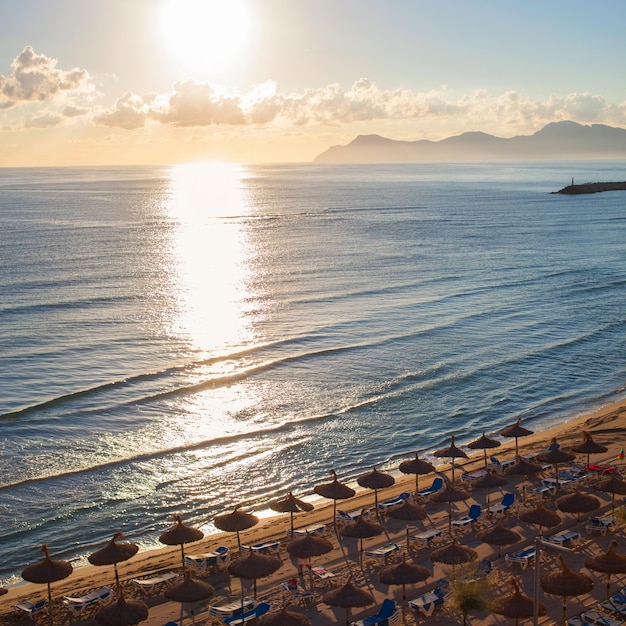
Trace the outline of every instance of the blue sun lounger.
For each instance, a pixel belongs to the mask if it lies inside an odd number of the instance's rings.
[[[440,490],[443,486],[443,480],[440,476],[433,479],[431,487],[423,489],[417,492],[417,495],[425,497]]]
[[[388,626],[389,618],[393,616],[396,611],[396,604],[394,600],[386,598],[383,602],[377,613],[360,620],[352,622],[350,626]]]
[[[423,613],[426,617],[430,617],[433,613],[436,607],[444,604],[445,597],[449,590],[450,584],[448,580],[444,579],[440,579],[433,590],[418,597],[408,603],[409,607],[416,611]]]
[[[257,619],[271,610],[271,605],[265,602],[261,602],[249,611],[236,616],[224,619],[225,623],[232,626],[236,626],[241,624],[245,624],[253,620]]]
[[[36,600],[33,602],[25,600],[13,606],[13,607],[16,612],[25,614],[34,619],[34,616],[42,611],[46,610],[47,604],[47,600],[43,598]]]
[[[521,551],[515,553],[507,554],[505,557],[506,564],[510,566],[511,564],[515,563],[519,564],[522,569],[525,570],[530,562],[534,560],[536,552],[535,547],[531,546]]]

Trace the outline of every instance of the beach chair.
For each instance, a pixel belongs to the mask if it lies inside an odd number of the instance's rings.
[[[544,537],[543,541],[549,543],[555,544],[555,545],[568,548],[574,543],[580,539],[580,535],[578,532],[567,530],[556,534],[549,537]]]
[[[319,581],[324,585],[329,584],[337,577],[332,571],[327,570],[322,566],[311,567],[311,570],[314,580]]]
[[[606,535],[610,529],[614,527],[616,523],[615,517],[609,515],[600,518],[598,517],[591,518],[586,526],[586,531],[589,533],[595,532],[599,532],[603,535]]]
[[[472,504],[467,515],[459,519],[452,521],[452,525],[456,527],[464,527],[469,525],[473,525],[480,516],[482,512],[481,505],[477,504]]]
[[[540,497],[545,498],[556,493],[556,485],[552,484],[548,485],[544,484],[544,485],[538,487],[526,488],[526,494],[537,495],[542,496]]]
[[[230,552],[227,547],[221,546],[214,551],[197,555],[185,555],[185,565],[200,575],[203,576],[215,569],[223,569],[228,566],[230,559]]]
[[[271,605],[266,602],[261,602],[252,609],[248,611],[232,617],[224,619],[225,624],[235,626],[248,623],[259,618],[267,613],[271,610]]]
[[[567,620],[567,626],[593,626],[593,623],[583,618],[582,615],[577,615]]]
[[[490,456],[490,460],[489,465],[501,474],[506,468],[515,463],[515,459],[508,459],[501,462],[496,456]]]
[[[396,497],[378,503],[378,509],[384,513],[385,512],[401,505],[405,500],[410,499],[411,495],[409,492],[403,492]]]
[[[63,603],[73,615],[80,616],[87,609],[95,606],[99,606],[109,603],[113,598],[113,590],[107,587],[102,587],[84,596],[76,597],[67,596],[63,598]]]
[[[369,509],[358,509],[348,512],[338,509],[336,513],[336,520],[345,523],[350,523],[356,521],[360,516],[367,517],[369,516]]]
[[[287,582],[281,584],[282,590],[289,594],[291,598],[294,603],[298,603],[305,606],[308,604],[314,603],[315,599],[313,593],[308,591],[302,587],[298,584],[294,586],[291,585]]]
[[[626,605],[623,605],[616,603],[609,599],[601,602],[597,605],[605,612],[619,616],[622,624],[626,622]]]
[[[591,472],[605,474],[611,474],[616,472],[616,468],[612,466],[590,464],[585,467],[585,469]]]
[[[503,497],[500,503],[489,507],[488,512],[491,514],[499,514],[508,511],[514,502],[515,498],[515,494],[511,492],[506,492]]]
[[[138,579],[132,579],[132,583],[139,588],[144,595],[149,595],[153,593],[162,586],[168,586],[175,581],[179,579],[179,574],[170,571],[162,574],[146,578]]]
[[[389,619],[396,611],[396,603],[394,600],[385,598],[380,608],[376,614],[367,617],[358,621],[352,622],[350,626],[388,626]]]
[[[208,614],[221,620],[222,621],[250,612],[256,607],[257,603],[255,599],[248,597],[244,597],[222,605],[213,605],[208,607]]]
[[[246,550],[251,552],[255,552],[263,554],[278,556],[280,555],[280,541],[270,541],[268,542],[262,542],[250,545],[241,545],[242,550]]]
[[[431,529],[410,535],[409,540],[418,543],[427,545],[431,545],[436,538],[440,538],[443,534],[443,529],[431,528]]]
[[[313,524],[315,525],[308,526],[304,528],[294,529],[293,534],[294,537],[302,537],[308,535],[322,536],[325,535],[327,530],[326,525],[322,524]],[[292,534],[289,528],[286,532],[287,536],[291,536]]]
[[[508,566],[512,566],[512,564],[517,563],[524,571],[528,566],[528,564],[534,560],[536,551],[534,545],[523,550],[518,552],[505,555],[505,560]]]
[[[488,471],[485,469],[482,469],[467,473],[461,473],[461,479],[470,483],[486,475]]]
[[[46,610],[47,606],[47,599],[42,598],[31,602],[32,601],[25,600],[13,606],[13,608],[17,613],[24,614],[34,620],[36,615],[42,611]]]
[[[589,610],[582,613],[581,617],[587,621],[595,626],[620,626],[624,624],[624,619],[615,619],[606,615],[604,615],[599,612],[595,610]]]
[[[417,495],[420,496],[425,497],[440,490],[444,485],[442,477],[434,477],[431,487],[423,489],[417,492]]]
[[[420,612],[427,617],[430,617],[433,613],[436,607],[444,605],[445,596],[449,593],[450,584],[448,580],[444,579],[440,579],[433,590],[424,594],[413,600],[409,601],[408,605],[412,609]]]
[[[400,551],[400,546],[395,543],[390,543],[377,549],[367,550],[364,551],[365,556],[378,560],[382,559],[386,565],[389,556],[394,553]]]

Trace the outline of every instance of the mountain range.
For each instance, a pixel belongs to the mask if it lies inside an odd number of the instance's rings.
[[[585,125],[570,121],[553,122],[531,135],[502,138],[481,132],[468,132],[437,141],[424,140],[408,141],[395,140],[376,135],[360,135],[347,145],[331,147],[314,158],[314,162],[323,163],[412,162],[444,161],[471,161],[563,159],[567,160],[586,159],[617,159],[626,158],[626,129],[597,124]]]

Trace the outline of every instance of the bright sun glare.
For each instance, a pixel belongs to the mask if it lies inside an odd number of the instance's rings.
[[[249,14],[242,0],[169,0],[164,9],[162,23],[166,41],[174,57],[188,69],[222,70],[237,60],[248,38],[251,23]]]

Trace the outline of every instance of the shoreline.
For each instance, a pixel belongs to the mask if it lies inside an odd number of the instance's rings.
[[[599,442],[609,446],[610,452],[617,446],[623,446],[626,439],[626,399],[620,399],[591,412],[579,415],[564,422],[534,433],[519,440],[520,451],[531,452],[544,449],[552,437],[556,437],[565,449],[581,438],[582,429],[589,430]],[[180,547],[163,547],[138,552],[135,557],[118,565],[121,581],[170,569],[180,569]],[[53,584],[53,597],[59,598],[65,595],[75,595],[79,591],[112,584],[112,567],[85,566],[77,567],[69,578]],[[274,514],[261,518],[258,525],[242,533],[242,543],[254,543],[267,540],[283,539],[289,526],[289,514]],[[43,596],[46,587],[29,583],[19,583],[8,588],[8,593],[0,598],[0,615],[10,612],[14,604],[20,600]],[[219,532],[206,535],[201,541],[184,546],[186,554],[204,552],[224,544],[232,549],[236,547],[236,536],[231,533]],[[296,514],[293,521],[296,527],[321,523],[330,524],[332,515],[332,500],[321,499],[312,512]],[[379,491],[379,501],[392,497],[403,491],[413,490],[416,476],[385,469],[397,479],[395,485]],[[355,496],[347,501],[340,501],[339,508],[353,509],[373,506],[373,491],[359,488]],[[479,450],[471,453],[469,459],[457,464],[457,476],[463,471],[483,464],[483,451]],[[501,446],[491,451],[500,459],[509,458],[515,447],[515,439],[500,439]],[[33,546],[32,554],[25,555],[24,567],[39,560],[37,546]],[[420,477],[420,486],[427,486],[432,482],[433,474]],[[446,472],[450,466],[446,463],[435,466],[438,473]],[[167,529],[165,523],[159,533]],[[232,587],[239,589],[237,581]],[[133,541],[131,536],[125,541]]]

